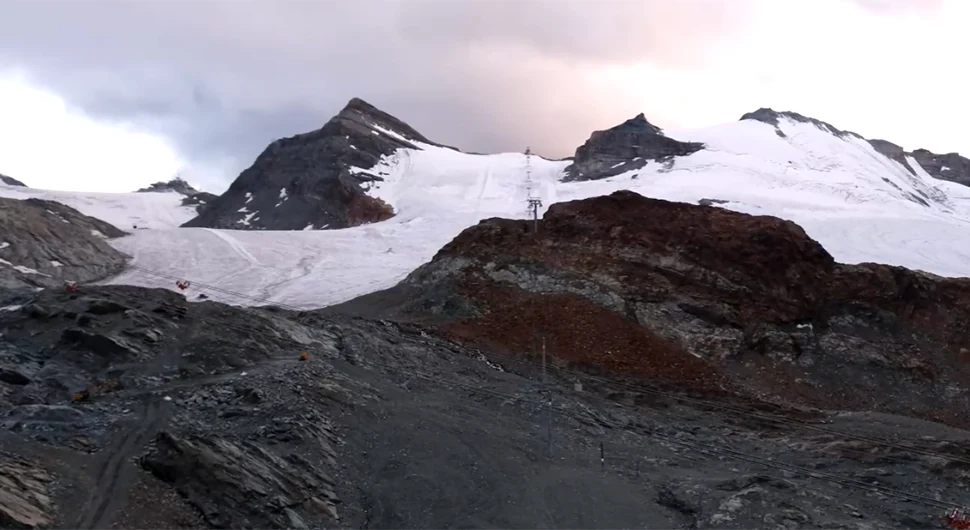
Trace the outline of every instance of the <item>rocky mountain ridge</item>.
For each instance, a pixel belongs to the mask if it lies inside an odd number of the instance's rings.
[[[466,230],[393,290],[366,296],[344,306],[350,311],[374,307],[370,317],[405,318],[434,323],[454,336],[490,349],[511,352],[530,351],[534,332],[548,337],[548,354],[570,363],[656,382],[741,393],[782,403],[826,409],[874,410],[966,426],[970,405],[970,374],[963,360],[970,337],[970,280],[943,278],[898,267],[873,264],[840,265],[796,224],[773,217],[748,215],[718,208],[648,199],[632,192],[617,192],[609,196],[552,205],[540,223],[538,236],[530,233],[531,222],[490,219]]]
[[[18,180],[8,176],[0,174],[0,183],[2,183],[10,186],[25,187],[27,185]]]
[[[761,108],[756,111],[743,115],[741,120],[755,120],[774,126],[777,134],[784,137],[784,133],[778,127],[778,119],[784,118],[803,123],[810,123],[821,129],[839,137],[854,137],[869,142],[879,153],[897,162],[914,175],[918,172],[905,160],[907,156],[914,158],[929,175],[937,179],[949,181],[964,185],[970,185],[970,159],[962,156],[958,153],[937,154],[921,148],[908,153],[900,146],[889,141],[880,139],[868,139],[854,132],[841,130],[826,122],[789,111],[778,111],[768,108]]]
[[[126,233],[107,223],[85,215],[58,202],[35,199],[20,200],[0,198],[0,288],[15,289],[51,287],[60,287],[64,281],[86,282],[101,279],[121,271],[127,263],[127,256],[110,246],[104,239],[122,236]]]
[[[605,130],[595,131],[585,143],[577,149],[573,159],[573,163],[565,168],[564,181],[578,181],[602,179],[644,167],[649,161],[666,161],[678,156],[687,156],[704,148],[704,144],[689,142],[681,142],[665,136],[660,128],[650,123],[642,113],[616,126]]]
[[[156,182],[145,188],[138,189],[135,193],[158,192],[173,192],[178,193],[184,196],[181,202],[182,206],[195,206],[197,213],[201,214],[204,209],[217,200],[219,196],[211,193],[197,190],[181,177],[177,177],[167,182],[160,181]]]
[[[400,148],[418,148],[413,142],[436,145],[406,124],[360,99],[354,98],[319,130],[274,141],[207,211],[183,225],[189,227],[200,226],[216,228],[289,230],[340,228],[387,219],[395,213],[390,206],[364,193],[360,184],[380,179],[380,176],[354,170],[371,168]]]
[[[187,196],[194,195],[201,192],[180,177],[176,177],[166,182],[162,181],[156,182],[146,187],[136,190],[136,193],[157,192],[175,192]]]
[[[192,195],[185,199],[193,204],[215,204],[213,208],[184,224],[189,227],[271,230],[334,229],[385,220],[394,215],[394,207],[366,193],[370,183],[381,181],[387,174],[376,167],[399,149],[417,149],[415,142],[439,146],[400,120],[355,97],[320,129],[273,142],[221,197]],[[598,180],[642,168],[652,161],[662,162],[669,171],[678,157],[688,156],[705,148],[702,143],[680,141],[666,136],[641,113],[614,127],[596,132],[566,160],[573,162],[564,169],[563,181]],[[878,152],[899,163],[915,176],[918,172],[905,161],[911,155],[934,178],[970,185],[970,161],[956,153],[940,155],[921,149],[911,152],[884,140],[868,140],[853,132],[842,130],[826,122],[793,112],[779,112],[767,107],[742,115],[742,120],[754,120],[773,126],[780,136],[785,136],[778,124],[780,119],[811,124],[839,138],[858,138],[869,142]]]

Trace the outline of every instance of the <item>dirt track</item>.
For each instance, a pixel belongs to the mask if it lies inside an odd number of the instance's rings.
[[[159,397],[149,396],[142,398],[142,407],[134,424],[119,433],[117,441],[111,446],[103,450],[99,456],[95,481],[96,486],[77,519],[76,527],[88,529],[108,528],[116,509],[123,506],[136,469],[131,459],[139,454],[160,430],[164,429],[168,419],[170,405]]]

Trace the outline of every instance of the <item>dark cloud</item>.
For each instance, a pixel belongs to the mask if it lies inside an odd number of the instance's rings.
[[[187,158],[205,165],[228,165],[220,183],[202,183],[211,188],[222,188],[272,140],[319,127],[352,97],[361,97],[407,121],[432,139],[474,151],[518,150],[528,144],[551,156],[565,156],[592,131],[639,112],[634,102],[602,97],[585,75],[594,67],[647,61],[666,68],[692,68],[704,65],[719,41],[744,26],[749,0],[377,0],[286,2],[253,0],[244,2],[143,2],[47,0],[40,2],[7,2],[0,5],[0,65],[22,69],[37,83],[63,96],[70,104],[99,119],[123,122],[167,136]]]

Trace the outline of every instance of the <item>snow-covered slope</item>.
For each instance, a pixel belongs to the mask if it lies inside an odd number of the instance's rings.
[[[176,227],[197,215],[194,207],[181,205],[183,196],[177,193],[167,192],[131,193],[104,193],[43,190],[26,187],[12,186],[0,183],[0,197],[19,199],[36,198],[55,201],[72,207],[84,214],[103,220],[123,230],[130,231],[135,225],[140,229],[158,229]]]
[[[110,282],[175,288],[173,277],[191,280],[190,299],[204,292],[211,298],[237,304],[278,303],[319,308],[393,285],[461,231],[481,219],[495,216],[526,218],[528,189],[543,200],[543,210],[555,202],[606,194],[619,189],[631,189],[646,196],[688,202],[710,199],[724,202],[720,206],[749,213],[774,215],[798,222],[839,260],[848,263],[871,261],[901,265],[949,276],[970,276],[970,188],[930,177],[910,158],[915,173],[875,151],[866,140],[850,136],[841,137],[812,124],[782,119],[778,125],[784,136],[762,121],[746,120],[700,130],[665,132],[674,139],[705,143],[705,150],[598,181],[562,183],[561,178],[568,161],[550,161],[535,157],[518,154],[472,155],[419,142],[418,149],[401,149],[383,159],[377,167],[354,171],[382,175],[385,182],[373,183],[367,192],[392,204],[398,215],[384,222],[341,230],[277,232],[188,229],[141,231],[112,243],[135,258],[135,268]],[[376,134],[396,134],[379,129]]]

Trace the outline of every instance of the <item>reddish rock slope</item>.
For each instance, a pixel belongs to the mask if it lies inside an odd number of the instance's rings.
[[[547,338],[549,352],[564,361],[691,388],[725,389],[774,400],[826,408],[871,409],[964,423],[970,374],[970,279],[948,279],[903,268],[872,264],[840,265],[796,224],[773,217],[753,216],[717,208],[654,200],[626,191],[607,196],[552,205],[535,235],[528,222],[492,218],[466,230],[396,288],[407,314],[434,319],[448,332],[469,341],[514,354],[531,350],[535,329]]]

